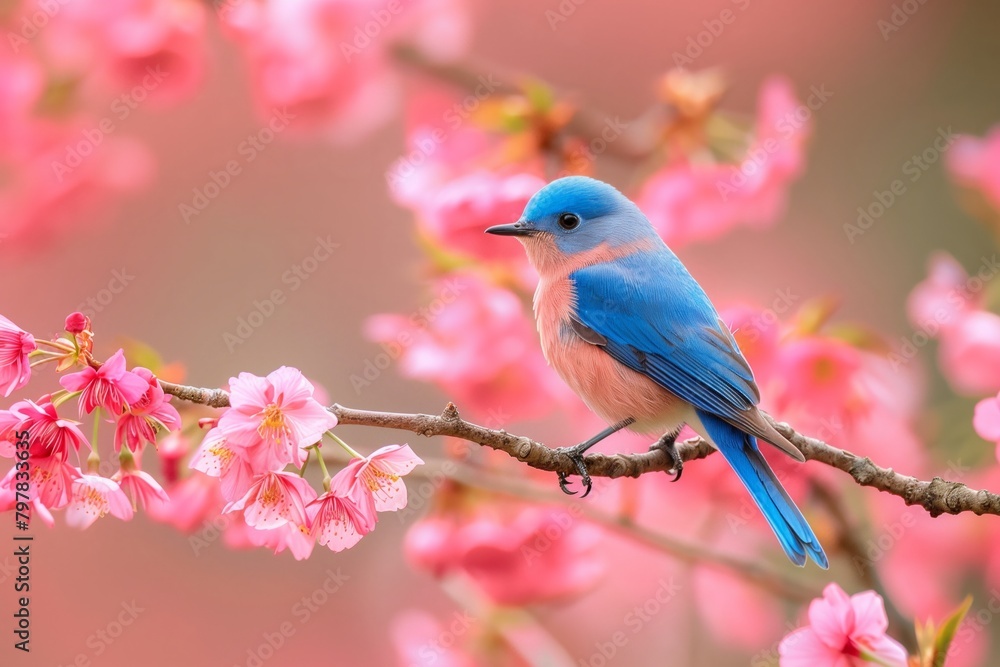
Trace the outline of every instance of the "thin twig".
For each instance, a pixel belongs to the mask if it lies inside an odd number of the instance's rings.
[[[860,526],[852,518],[843,501],[842,496],[827,484],[817,479],[812,479],[812,487],[817,498],[827,509],[838,528],[839,545],[855,566],[864,586],[878,593],[883,600],[887,615],[891,635],[902,641],[910,654],[918,654],[918,648],[913,621],[905,617],[895,604],[888,592],[877,570],[868,559]]]
[[[538,485],[515,478],[503,476],[459,462],[448,461],[448,466],[441,462],[427,461],[428,465],[417,469],[429,475],[440,473],[466,486],[509,496],[530,502],[567,506],[570,511],[591,522],[628,537],[636,542],[666,553],[686,563],[717,567],[736,572],[743,579],[775,595],[794,602],[804,602],[819,596],[821,592],[814,586],[769,567],[762,561],[745,559],[641,526],[629,518],[606,510],[594,503],[581,503],[564,494],[543,489]]]
[[[563,129],[569,134],[590,142],[599,140],[602,153],[629,161],[640,161],[649,157],[654,152],[657,145],[658,132],[668,118],[669,113],[664,105],[656,105],[639,117],[623,121],[617,116],[600,112],[587,107],[577,107]],[[505,70],[499,66],[482,63],[442,63],[429,58],[420,49],[404,44],[395,47],[392,52],[397,61],[436,79],[466,90],[479,92],[485,89],[491,94],[510,95],[524,93],[523,84],[530,80],[530,76]]]
[[[847,473],[860,485],[870,487],[902,498],[907,505],[920,505],[932,516],[968,512],[1000,516],[1000,496],[985,490],[974,490],[962,483],[949,481],[936,477],[929,481],[922,481],[879,466],[866,457],[861,457],[795,431],[792,427],[765,414],[766,419],[801,451],[806,459],[822,463]],[[450,402],[441,415],[409,414],[354,409],[336,404],[328,408],[340,424],[377,427],[409,431],[426,436],[452,436],[501,451],[533,468],[570,475],[576,474],[576,465],[568,455],[529,438],[483,427],[461,419],[455,406]],[[673,463],[664,451],[655,448],[643,453],[606,455],[598,453],[589,454],[584,458],[591,477],[638,477],[643,474],[671,470]],[[229,406],[228,393],[223,390],[197,388],[160,381],[164,391],[183,400],[219,408]],[[693,438],[677,444],[677,452],[683,462],[704,458],[716,451],[701,438]]]

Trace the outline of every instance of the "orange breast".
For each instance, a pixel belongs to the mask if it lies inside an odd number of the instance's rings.
[[[572,283],[567,276],[550,280],[542,279],[539,283],[534,302],[537,327],[546,360],[595,413],[610,423],[633,417],[637,422],[630,428],[641,433],[659,433],[673,428],[686,421],[690,413],[688,405],[644,375],[617,362],[601,348],[586,342],[573,332],[568,320],[575,304],[575,296]]]

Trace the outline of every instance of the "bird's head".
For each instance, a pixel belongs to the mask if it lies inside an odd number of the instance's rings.
[[[525,247],[530,261],[540,273],[565,267],[605,261],[617,252],[630,254],[641,247],[662,243],[652,226],[636,205],[611,185],[588,177],[572,176],[556,180],[544,187],[530,199],[520,219],[513,223],[489,227],[487,233],[517,237]]]

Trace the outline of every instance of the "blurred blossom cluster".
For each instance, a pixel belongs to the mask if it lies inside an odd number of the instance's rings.
[[[261,119],[281,113],[295,120],[293,129],[338,140],[359,140],[391,117],[400,87],[391,65],[391,51],[403,40],[422,47],[429,57],[442,61],[462,55],[470,39],[470,14],[461,0],[273,0],[205,2],[200,0],[17,0],[0,8],[0,22],[8,47],[0,50],[0,197],[0,239],[40,241],[99,218],[125,195],[142,190],[154,177],[157,162],[149,147],[120,130],[134,113],[158,113],[190,100],[209,79],[208,25],[215,19],[243,56]]]
[[[385,173],[386,196],[408,213],[427,279],[414,301],[433,304],[417,316],[379,312],[362,324],[366,337],[392,351],[402,377],[434,385],[470,419],[496,429],[550,417],[565,446],[584,440],[602,427],[545,363],[529,305],[537,280],[518,244],[483,235],[485,227],[516,220],[531,196],[556,175],[597,173],[610,157],[636,164],[632,180],[622,184],[674,250],[715,242],[745,227],[762,233],[785,220],[791,187],[804,175],[817,113],[834,94],[823,85],[801,90],[780,73],[759,82],[753,113],[722,107],[729,83],[721,71],[673,69],[650,83],[649,112],[635,121],[603,116],[538,79],[472,72],[461,89],[423,78],[404,88],[400,61],[432,73],[464,56],[472,40],[472,8],[461,0],[104,0],[19,0],[0,9],[9,48],[0,50],[0,238],[31,243],[72,231],[152,180],[157,164],[151,149],[118,130],[133,112],[154,113],[184,104],[211,80],[207,35],[214,24],[241,59],[261,119],[280,112],[293,119],[291,136],[358,142],[398,113],[405,117],[405,141]],[[489,451],[472,456],[449,442],[444,457],[498,483],[502,491],[454,478],[436,486],[427,512],[409,526],[401,549],[410,564],[461,600],[474,600],[489,627],[470,627],[417,610],[402,613],[386,628],[402,665],[521,664],[517,644],[565,656],[533,612],[592,598],[611,608],[630,605],[646,568],[629,567],[629,542],[658,543],[636,525],[717,556],[713,562],[671,557],[655,561],[666,577],[684,575],[689,610],[725,650],[764,651],[782,666],[937,665],[941,647],[957,642],[948,666],[974,665],[988,650],[989,633],[963,631],[959,590],[1000,585],[1000,530],[994,522],[936,519],[890,495],[863,490],[829,467],[774,460],[775,470],[833,555],[835,583],[819,586],[807,613],[726,563],[732,555],[754,563],[782,562],[764,521],[719,455],[689,466],[684,484],[668,485],[666,475],[597,482],[587,514],[539,494],[518,495],[509,485],[546,486],[550,477]],[[0,410],[0,506],[83,528],[109,515],[127,521],[139,510],[188,534],[197,553],[212,526],[232,548],[263,547],[304,559],[319,545],[341,552],[375,529],[380,515],[407,507],[405,477],[424,461],[406,445],[390,444],[364,456],[339,438],[322,390],[295,368],[282,367],[263,377],[240,372],[228,382],[229,406],[216,410],[175,401],[168,390],[184,373],[136,347],[96,352],[91,318],[73,312],[57,337],[35,336],[0,314],[0,394],[34,392]],[[766,411],[804,433],[924,480],[939,473],[975,487],[1000,488],[1000,264],[991,249],[977,266],[965,266],[942,249],[902,305],[913,329],[892,335],[840,317],[836,295],[780,293],[777,301],[718,304],[755,374]],[[945,158],[958,201],[1000,236],[1000,124],[983,137],[961,136]],[[927,389],[932,371],[939,372],[962,403],[963,440],[942,446]],[[893,627],[892,610],[917,622],[918,656]],[[54,368],[59,380],[48,378],[32,378],[40,365]],[[651,622],[639,608],[623,627]],[[927,345],[936,352],[936,370],[922,362]],[[649,445],[620,435],[613,447]],[[668,609],[677,592],[652,600]]]

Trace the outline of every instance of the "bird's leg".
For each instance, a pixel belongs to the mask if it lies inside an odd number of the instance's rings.
[[[573,461],[581,478],[582,486],[586,489],[581,498],[587,497],[592,489],[592,481],[588,473],[583,456],[586,451],[602,440],[616,432],[634,423],[635,419],[630,417],[616,423],[584,442],[572,447],[556,448],[556,452],[568,455]],[[576,492],[570,490],[567,485],[567,473],[559,472],[558,474],[560,489],[567,494],[574,496]]]
[[[672,482],[678,481],[681,477],[683,469],[683,462],[676,449],[676,439],[681,429],[664,434],[658,441],[651,446],[651,449],[659,449],[665,452],[671,460],[672,464],[671,470],[675,472]]]

